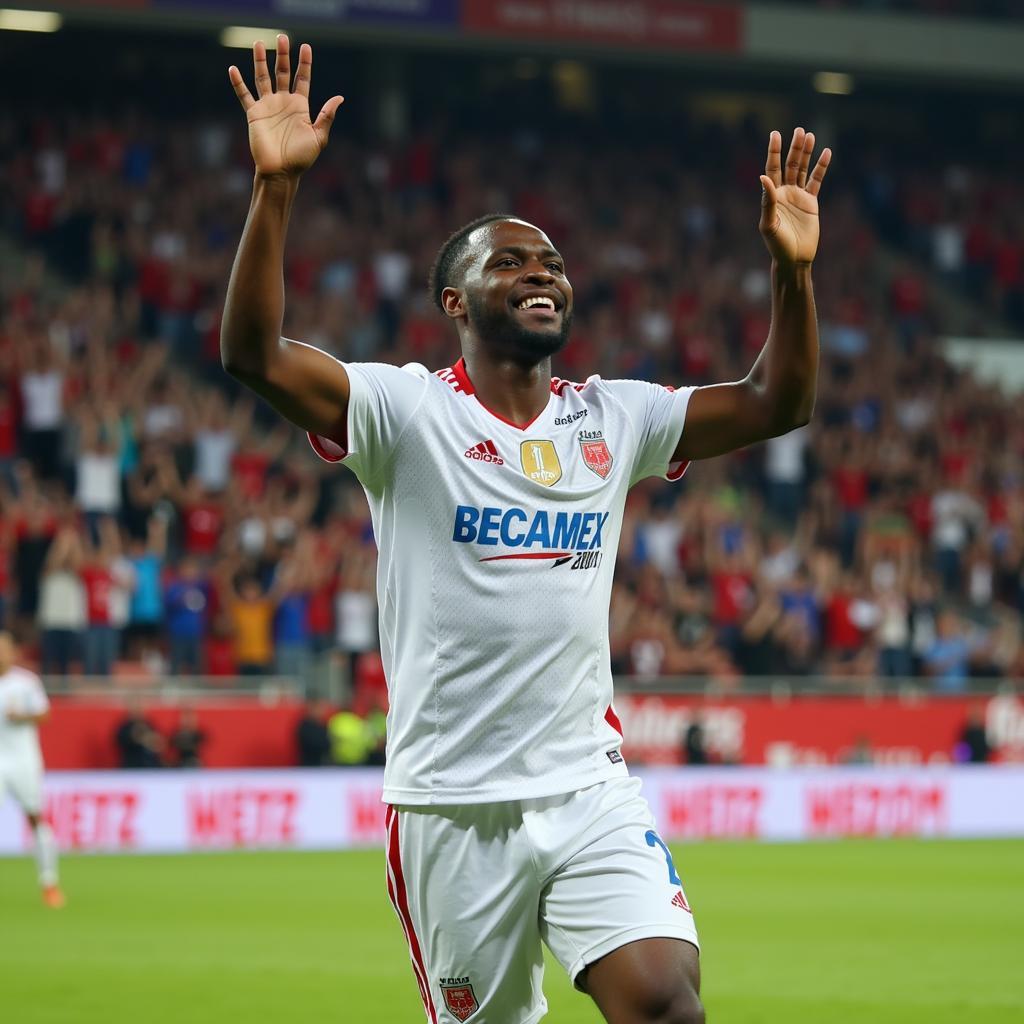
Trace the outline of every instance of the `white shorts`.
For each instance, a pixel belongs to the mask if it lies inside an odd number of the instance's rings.
[[[451,1024],[472,1018],[474,1024],[532,1024],[544,1016],[542,941],[575,981],[584,967],[624,944],[643,938],[673,937],[699,946],[694,921],[670,855],[658,835],[651,810],[639,794],[640,780],[626,777],[610,780],[573,793],[537,799],[486,804],[437,807],[389,806],[387,812],[387,885],[406,936],[416,978],[429,1024]]]
[[[42,788],[43,774],[41,766],[37,762],[0,761],[0,800],[7,791],[19,805],[26,814],[39,815],[42,811]]]

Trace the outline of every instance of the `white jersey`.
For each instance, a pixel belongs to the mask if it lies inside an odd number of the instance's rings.
[[[49,703],[39,677],[24,668],[14,666],[0,676],[0,764],[42,768],[42,762],[37,729],[35,723],[12,722],[7,719],[8,713],[39,715],[45,714],[49,708]]]
[[[377,584],[383,661],[390,694],[384,800],[396,804],[459,804],[535,798],[573,791],[626,773],[612,691],[608,634],[609,601],[625,497],[633,482],[655,474],[676,480],[686,467],[669,463],[682,431],[691,389],[676,390],[638,381],[605,381],[596,376],[579,385],[553,379],[548,405],[532,422],[520,428],[483,407],[461,362],[433,375],[420,365],[345,364],[351,387],[345,446],[311,436],[315,451],[329,461],[345,461],[367,491],[379,552]]]

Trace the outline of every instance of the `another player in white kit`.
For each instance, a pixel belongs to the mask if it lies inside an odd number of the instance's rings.
[[[7,792],[19,804],[25,814],[33,835],[39,880],[44,902],[48,907],[59,908],[64,905],[64,898],[59,886],[57,849],[52,831],[42,818],[43,762],[36,727],[49,713],[49,703],[38,676],[15,664],[16,650],[13,638],[7,631],[0,631],[0,799]]]
[[[379,552],[378,581],[382,646],[390,693],[386,774],[388,890],[406,935],[427,1021],[530,1024],[544,1016],[542,942],[613,1024],[694,1024],[701,1021],[697,932],[677,870],[620,752],[608,652],[608,604],[625,496],[632,483],[651,475],[677,479],[690,460],[724,453],[806,423],[814,401],[818,345],[809,268],[817,246],[817,193],[830,158],[826,149],[808,174],[814,138],[797,129],[783,174],[780,135],[771,133],[760,227],[773,257],[773,324],[766,347],[746,380],[714,387],[673,389],[638,381],[553,380],[549,358],[568,341],[573,297],[562,259],[543,231],[512,216],[494,215],[468,225],[445,242],[431,277],[434,300],[458,331],[464,357],[445,370],[339,362],[312,347],[282,338],[284,235],[298,180],[324,146],[341,97],[330,99],[312,125],[307,112],[312,51],[303,45],[292,93],[287,38],[278,37],[275,93],[262,43],[254,46],[257,103],[234,66],[228,73],[247,115],[256,173],[253,201],[229,285],[221,338],[224,367],[307,431],[318,454],[351,467],[368,495]]]

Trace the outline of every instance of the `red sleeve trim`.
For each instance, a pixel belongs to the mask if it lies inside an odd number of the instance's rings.
[[[621,722],[617,715],[613,709],[612,705],[609,705],[606,710],[604,720],[621,736],[623,736],[623,731]]]
[[[337,442],[322,436],[307,432],[308,439],[316,455],[328,463],[336,463],[345,459],[349,453]]]
[[[666,477],[670,481],[676,481],[682,478],[690,464],[690,461],[681,461],[683,462],[670,463]]]

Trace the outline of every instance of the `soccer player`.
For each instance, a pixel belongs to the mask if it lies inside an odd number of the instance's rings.
[[[42,786],[43,764],[37,733],[38,724],[48,716],[49,704],[38,675],[14,664],[17,654],[13,637],[8,631],[0,631],[0,797],[6,790],[22,808],[33,834],[39,881],[44,903],[54,909],[64,906],[64,896],[59,886],[56,844],[51,830],[42,817]]]
[[[312,123],[308,111],[312,51],[304,43],[292,84],[287,38],[279,36],[273,77],[262,42],[254,44],[256,99],[235,66],[228,75],[246,115],[256,174],[252,202],[228,288],[221,335],[223,366],[308,433],[319,456],[347,464],[367,491],[379,550],[378,583],[382,645],[390,692],[385,783],[388,890],[404,930],[428,1021],[531,1024],[544,1016],[542,941],[611,1024],[691,1024],[701,1021],[697,933],[676,867],[620,751],[608,651],[608,606],[623,506],[629,486],[650,475],[679,479],[687,464],[786,432],[808,421],[814,402],[818,349],[810,270],[818,241],[817,196],[830,159],[825,149],[811,170],[814,136],[797,128],[783,168],[779,133],[770,135],[759,226],[772,258],[773,318],[768,341],[743,381],[693,389],[592,377],[582,384],[552,379],[550,359],[568,340],[574,299],[563,259],[542,230],[510,215],[490,215],[460,229],[443,245],[432,273],[432,296],[458,332],[463,358],[434,374],[417,365],[343,363],[314,348],[282,337],[285,232],[299,180],[323,149],[342,97],[330,98]]]

